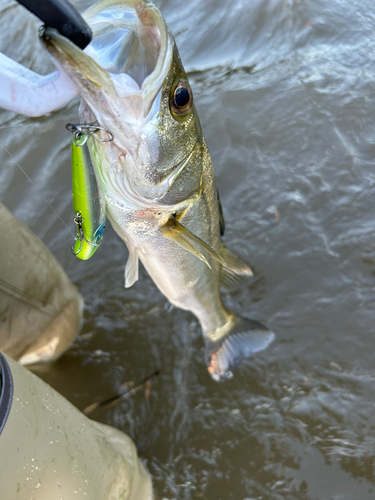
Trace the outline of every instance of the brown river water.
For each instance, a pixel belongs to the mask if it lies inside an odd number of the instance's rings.
[[[147,400],[143,391],[113,407],[96,412],[92,417],[123,430],[133,438],[150,473],[159,499],[256,500],[369,500],[375,499],[375,215],[375,6],[372,0],[234,0],[229,2],[209,0],[161,0],[157,2],[173,32],[194,91],[196,104],[214,163],[227,227],[224,239],[228,247],[250,264],[256,276],[223,298],[229,308],[267,323],[277,334],[272,346],[242,364],[232,380],[222,384],[212,381],[206,369],[199,323],[190,313],[170,308],[143,268],[139,280],[131,289],[124,289],[124,267],[128,252],[111,227],[107,227],[103,245],[89,262],[80,261],[71,255],[72,235],[56,214],[74,231],[70,178],[70,136],[64,125],[77,120],[77,99],[65,108],[40,119],[30,119],[4,111],[0,112],[0,199],[42,239],[55,255],[85,298],[83,333],[59,361],[32,369],[80,409],[116,393],[126,381],[138,381],[156,369],[160,370]],[[37,43],[36,23],[28,13],[9,0],[0,0],[0,50],[41,73],[53,68]],[[32,185],[5,150],[4,145],[33,181]],[[77,2],[81,10],[91,2]]]

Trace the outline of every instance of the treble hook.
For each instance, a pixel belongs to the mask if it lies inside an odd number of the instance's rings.
[[[80,247],[77,252],[74,251],[74,247],[71,247],[71,252],[72,250],[73,255],[78,255],[82,249],[83,244],[83,240],[91,246],[95,247],[99,247],[103,241],[103,237],[101,237],[100,243],[96,244],[95,244],[87,240],[84,234],[82,225],[84,221],[84,217],[83,219],[81,212],[77,212],[77,213],[73,218],[74,223],[77,225],[77,237],[80,242]]]
[[[86,141],[88,136],[94,134],[100,130],[102,130],[109,134],[109,139],[103,139],[99,142],[113,142],[114,138],[113,134],[107,129],[99,125],[97,121],[85,124],[75,124],[69,123],[66,125],[66,129],[75,135],[77,142],[81,137],[83,135],[87,135],[86,140],[79,146],[82,146]]]

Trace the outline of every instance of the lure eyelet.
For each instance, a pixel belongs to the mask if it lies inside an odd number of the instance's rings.
[[[173,90],[170,99],[170,107],[173,114],[180,116],[187,116],[190,112],[192,108],[193,104],[193,96],[191,88],[189,84],[185,78],[181,78],[176,86]]]
[[[85,145],[88,139],[88,134],[83,133],[79,131],[77,131],[74,135],[72,141],[73,144],[78,147],[81,147]]]

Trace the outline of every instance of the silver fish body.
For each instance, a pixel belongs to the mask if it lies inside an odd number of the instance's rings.
[[[158,9],[148,1],[130,0],[102,0],[84,15],[94,31],[94,40],[86,54],[54,31],[47,30],[42,40],[51,55],[69,75],[80,90],[83,98],[80,113],[82,122],[97,121],[115,136],[113,143],[99,142],[106,132],[100,132],[90,144],[92,159],[105,194],[107,215],[116,231],[128,246],[129,256],[125,271],[125,286],[131,286],[138,278],[138,259],[140,259],[155,283],[172,304],[193,313],[200,321],[205,342],[208,369],[214,380],[224,380],[232,376],[232,371],[245,357],[266,347],[275,335],[257,321],[235,315],[223,306],[220,294],[220,285],[230,285],[240,277],[251,275],[251,270],[226,249],[221,242],[220,225],[221,216],[213,167],[194,104],[192,93],[175,44]],[[119,41],[118,26],[126,35]]]

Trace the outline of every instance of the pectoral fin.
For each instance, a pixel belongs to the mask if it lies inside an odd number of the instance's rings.
[[[183,226],[173,218],[170,218],[165,225],[160,228],[159,230],[163,235],[191,253],[197,257],[207,265],[211,270],[211,267],[209,263],[202,253],[192,244],[190,240],[196,242],[195,240],[202,241],[195,236]]]
[[[136,248],[132,248],[134,249],[129,249],[129,255],[127,263],[125,267],[125,288],[130,288],[138,279],[139,271],[138,252]]]
[[[227,274],[252,276],[251,270],[228,250],[222,244],[221,256],[216,252],[201,239],[192,233],[175,219],[176,218],[171,217],[166,224],[159,229],[162,234],[173,241],[180,246],[192,253],[205,263],[211,268],[210,264],[204,256],[192,243],[196,244],[199,247],[220,263],[222,267],[228,269]]]

